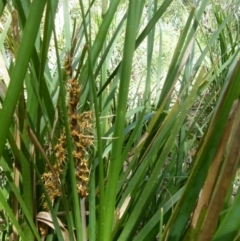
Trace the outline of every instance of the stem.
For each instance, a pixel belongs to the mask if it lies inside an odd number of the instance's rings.
[[[81,215],[82,225],[83,237],[83,241],[87,241],[87,231],[86,233],[87,228],[85,227],[87,227],[86,222],[86,215],[85,202],[85,198],[81,198],[83,199],[80,199],[80,203]]]

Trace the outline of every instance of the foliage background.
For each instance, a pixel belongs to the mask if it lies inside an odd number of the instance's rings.
[[[0,116],[0,162],[1,170],[0,219],[2,240],[120,240],[239,240],[239,200],[238,183],[235,174],[238,168],[240,135],[239,86],[239,1],[160,1],[154,0],[106,1],[46,1],[9,1],[1,0],[0,5],[1,20],[0,53],[1,80],[0,85],[1,111]]]

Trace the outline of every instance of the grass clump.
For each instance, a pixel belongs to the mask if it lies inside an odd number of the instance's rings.
[[[237,10],[236,0],[230,3],[214,3],[207,0],[196,1],[194,6],[186,1],[145,1],[141,0],[121,1],[90,1],[66,2],[46,1],[11,1],[0,3],[0,14],[8,20],[1,22],[4,26],[0,37],[2,78],[0,82],[1,103],[0,120],[0,151],[2,172],[6,181],[1,185],[0,204],[1,240],[28,240],[97,240],[101,241],[154,240],[186,240],[192,232],[195,240],[235,240],[238,235],[240,217],[238,213],[239,195],[232,200],[232,183],[237,169],[240,154],[237,145],[239,141],[239,64],[238,16],[231,14]],[[57,15],[61,8],[63,16],[63,26],[56,26]],[[221,4],[227,4],[227,9]]]

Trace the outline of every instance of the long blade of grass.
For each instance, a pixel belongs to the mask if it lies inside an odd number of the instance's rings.
[[[229,143],[229,147],[223,160],[221,164],[221,170],[218,174],[218,176],[213,189],[212,188],[212,192],[211,199],[209,205],[206,205],[206,212],[198,238],[198,241],[206,241],[211,240],[217,225],[218,218],[220,214],[221,210],[232,180],[233,174],[235,173],[238,162],[240,155],[239,142],[240,144],[240,125],[239,121],[240,119],[240,115],[239,100],[236,100],[233,104],[233,106],[228,120],[231,126],[228,126],[227,122],[225,130],[230,135],[232,136],[228,139]],[[221,148],[224,149],[224,147]]]
[[[135,48],[136,50],[149,33],[165,12],[172,2],[172,0],[165,0],[156,12],[153,17],[141,33],[137,39],[135,44]],[[119,64],[111,74],[106,82],[100,90],[99,89],[98,95],[102,94],[101,93],[112,80],[116,75],[119,70],[122,63],[122,60]]]
[[[17,199],[20,204],[29,226],[31,229],[36,238],[40,241],[41,239],[39,235],[35,225],[32,219],[32,216],[29,211],[29,207],[26,205],[25,201],[21,196],[20,191],[19,193],[19,188],[17,187],[16,186],[10,175],[10,171],[5,162],[2,158],[3,163],[2,161],[1,165],[6,173],[6,175],[7,177],[12,190]],[[11,209],[10,207],[9,204],[7,204],[9,207],[7,207]]]
[[[175,121],[172,125],[170,130],[168,133],[168,138],[164,140],[165,144],[163,149],[151,174],[139,198],[139,200],[133,209],[123,231],[122,232],[119,238],[119,241],[129,240],[133,237],[134,233],[133,232],[137,226],[139,224],[144,211],[147,206],[150,197],[157,187],[159,177],[159,173],[166,159],[179,132],[180,127],[181,127],[191,106],[192,106],[197,95],[197,92],[200,80],[195,82],[193,87],[187,98],[178,108],[176,115]],[[144,159],[146,160],[151,158],[153,152],[158,153],[159,147],[152,145],[149,151]],[[155,144],[158,143],[155,139]],[[175,105],[178,106],[178,104]]]
[[[36,1],[36,0],[32,2],[29,13],[28,19],[25,26],[23,33],[22,41],[20,46],[18,55],[16,60],[16,64],[13,70],[11,75],[11,79],[6,95],[0,115],[0,131],[1,135],[0,140],[0,156],[2,155],[3,149],[5,142],[7,134],[16,105],[23,85],[23,81],[27,70],[28,65],[34,45],[36,37],[38,32],[38,27],[35,26],[40,26],[40,22],[46,2],[46,0],[40,1]]]
[[[166,228],[164,235],[165,239],[168,235],[168,240],[175,240],[180,238],[184,231],[186,223],[189,218],[196,201],[199,193],[205,180],[209,167],[216,153],[224,128],[226,122],[233,102],[239,94],[240,88],[240,84],[238,80],[240,76],[240,62],[235,63],[233,75],[228,76],[228,80],[222,92],[214,115],[207,133],[201,146],[198,152],[196,163],[192,173],[188,180],[186,188],[182,198],[179,202]]]
[[[38,121],[40,118],[40,108],[44,114],[47,111],[47,113],[49,118],[49,122],[52,124],[54,121],[54,108],[52,104],[51,99],[47,85],[43,78],[43,74],[46,66],[45,65],[46,61],[43,59],[45,58],[47,53],[46,52],[48,48],[51,32],[53,25],[51,24],[48,25],[49,13],[49,8],[48,6],[47,10],[45,22],[44,37],[42,45],[39,43],[41,43],[41,39],[37,37],[35,46],[34,47],[32,51],[32,55],[31,57],[33,65],[29,66],[34,68],[31,70],[36,73],[35,74],[40,84],[39,95],[42,99],[45,104],[45,106],[40,106],[38,112]],[[29,1],[18,1],[14,0],[13,2],[16,9],[17,9],[19,18],[20,25],[23,29],[25,26],[29,10]],[[59,0],[55,0],[51,2],[56,6],[57,1]],[[41,54],[41,61],[38,59],[40,59],[38,55],[39,51]],[[38,127],[40,130],[40,125],[38,122]]]
[[[160,218],[159,211],[156,212],[156,213],[148,222],[143,228],[137,235],[134,240],[138,241],[142,241],[147,240],[147,239],[149,236],[149,234],[155,226],[156,227],[160,222]],[[167,201],[166,200],[165,204],[160,208],[163,209],[163,215],[167,213],[170,209],[174,209],[173,208],[176,203],[180,198],[183,192],[185,187],[183,187],[179,190]],[[160,232],[162,231],[161,229]]]
[[[136,29],[138,28],[137,23],[139,23],[138,16],[136,16],[136,9],[138,9],[139,5],[138,1],[134,0],[129,2],[129,7],[125,40],[124,52],[123,55],[123,64],[121,73],[119,93],[118,99],[117,116],[114,133],[114,137],[117,138],[113,140],[112,155],[109,170],[109,177],[106,189],[105,208],[105,214],[104,233],[103,240],[107,241],[111,241],[111,233],[112,229],[114,212],[118,180],[118,176],[122,165],[123,160],[121,158],[121,149],[123,141],[123,137],[124,123],[125,118],[127,101],[132,65],[133,54],[135,47],[135,40],[137,32]]]
[[[114,0],[116,1],[111,1],[109,6],[108,10],[104,16],[103,22],[102,23],[100,27],[97,35],[93,44],[91,52],[92,52],[92,60],[93,66],[94,66],[98,57],[99,56],[102,49],[103,43],[104,45],[105,36],[106,36],[108,31],[114,15],[119,4],[120,0]],[[88,68],[88,60],[87,63],[84,67],[79,79],[80,79],[82,85],[85,86],[86,80],[87,82]]]

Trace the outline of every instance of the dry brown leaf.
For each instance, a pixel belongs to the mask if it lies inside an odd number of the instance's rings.
[[[50,213],[48,212],[42,211],[37,214],[37,221],[40,222],[41,222],[47,225],[53,229],[55,230],[55,227]],[[62,234],[65,241],[70,241],[68,230],[64,227],[64,225],[58,217],[57,219],[58,223],[61,229]],[[74,238],[75,240],[75,237]]]

